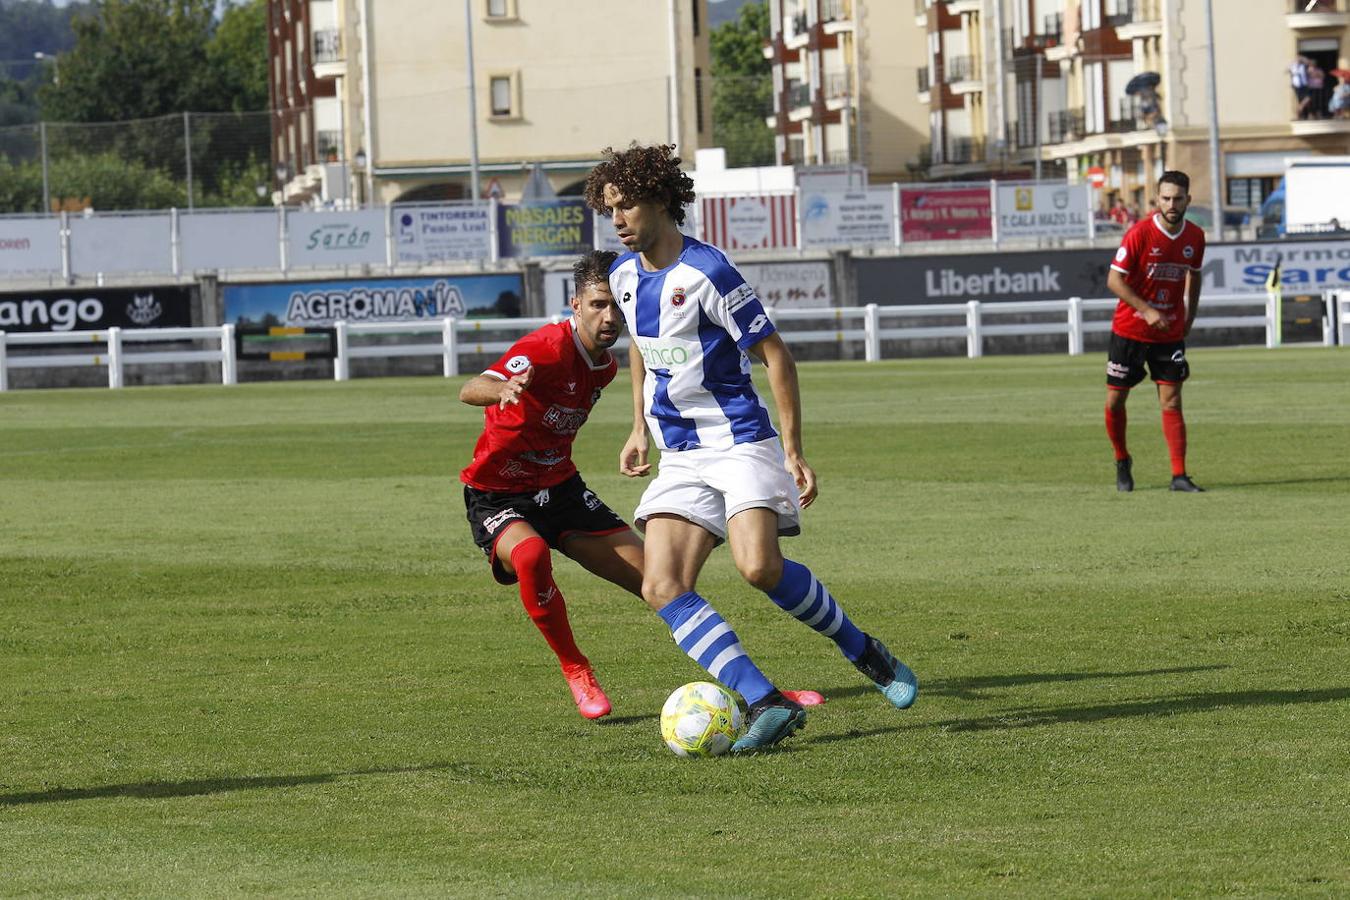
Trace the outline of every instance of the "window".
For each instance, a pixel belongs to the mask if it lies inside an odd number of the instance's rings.
[[[512,117],[518,114],[514,102],[514,78],[509,75],[499,75],[490,77],[491,113],[492,117]]]
[[[1266,196],[1273,191],[1279,180],[1279,176],[1262,177],[1230,178],[1227,181],[1227,203],[1231,206],[1249,209],[1259,209]]]
[[[515,18],[516,14],[514,8],[515,4],[514,0],[486,0],[487,4],[487,17],[496,19]]]
[[[699,36],[701,28],[700,15],[700,4],[703,0],[691,0],[692,10],[692,29],[695,37]]]

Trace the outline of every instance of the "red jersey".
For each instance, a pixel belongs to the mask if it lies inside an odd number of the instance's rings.
[[[480,490],[517,493],[535,491],[559,484],[578,472],[571,458],[573,440],[605,388],[617,373],[617,361],[611,352],[600,365],[592,362],[569,320],[540,328],[518,340],[502,357],[486,369],[483,374],[505,380],[534,366],[533,379],[516,404],[501,408],[497,403],[485,408],[485,427],[477,442],[471,463],[461,471],[461,482]]]
[[[1148,327],[1141,314],[1122,300],[1118,305],[1112,323],[1112,331],[1125,338],[1152,343],[1174,342],[1183,340],[1187,315],[1185,300],[1186,272],[1200,273],[1205,247],[1204,231],[1192,222],[1184,220],[1181,232],[1174,236],[1164,231],[1157,213],[1138,222],[1127,231],[1111,265],[1112,269],[1122,273],[1130,287],[1151,306],[1161,312],[1168,327],[1164,332]]]

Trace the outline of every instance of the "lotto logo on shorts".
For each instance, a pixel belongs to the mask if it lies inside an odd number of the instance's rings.
[[[1128,374],[1128,368],[1124,365],[1112,361],[1108,361],[1107,366],[1107,373],[1108,377],[1125,378]]]
[[[497,512],[483,521],[483,527],[485,531],[491,534],[498,530],[506,523],[510,521],[524,518],[513,509],[508,509]]]

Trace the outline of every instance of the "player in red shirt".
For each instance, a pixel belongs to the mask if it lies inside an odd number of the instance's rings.
[[[590,571],[641,596],[643,546],[626,523],[585,486],[571,458],[572,441],[603,391],[617,373],[617,362],[610,349],[621,333],[623,318],[608,288],[608,269],[618,254],[594,251],[573,266],[576,294],[571,300],[573,319],[538,329],[517,341],[500,359],[463,386],[459,398],[466,404],[485,407],[485,425],[469,465],[461,471],[468,518],[476,543],[487,554],[495,579],[502,584],[517,582],[525,609],[554,651],[582,716],[595,719],[612,711],[588,660],[574,641],[562,595],[553,578],[550,548],[558,549]]]
[[[610,351],[620,334],[624,319],[611,293],[607,274],[618,254],[598,251],[582,257],[573,268],[576,295],[572,299],[573,320],[540,328],[517,341],[501,358],[463,386],[459,399],[470,405],[485,407],[485,425],[469,465],[461,473],[468,519],[476,544],[487,554],[494,577],[502,585],[517,582],[525,609],[554,651],[582,716],[593,719],[609,714],[611,705],[597,681],[589,661],[575,644],[562,594],[552,576],[551,549],[558,549],[588,570],[642,598],[643,544],[629,526],[585,486],[571,458],[572,442],[604,388],[614,379],[618,364]],[[825,702],[817,691],[782,691],[801,706]]]
[[[1188,175],[1179,171],[1166,171],[1158,181],[1157,213],[1138,222],[1126,233],[1110,267],[1107,287],[1120,299],[1112,324],[1107,366],[1106,428],[1115,453],[1118,491],[1133,491],[1132,460],[1126,445],[1126,403],[1130,389],[1144,379],[1146,366],[1157,388],[1172,470],[1171,491],[1202,492],[1186,473],[1186,432],[1181,403],[1182,385],[1189,375],[1184,342],[1194,322],[1198,308],[1205,241],[1203,230],[1183,217],[1190,201]]]

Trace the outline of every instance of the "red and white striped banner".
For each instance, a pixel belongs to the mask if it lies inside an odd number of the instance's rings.
[[[797,248],[796,206],[794,195],[758,195],[727,197],[706,197],[701,199],[701,214],[702,240],[725,250],[791,249]]]

